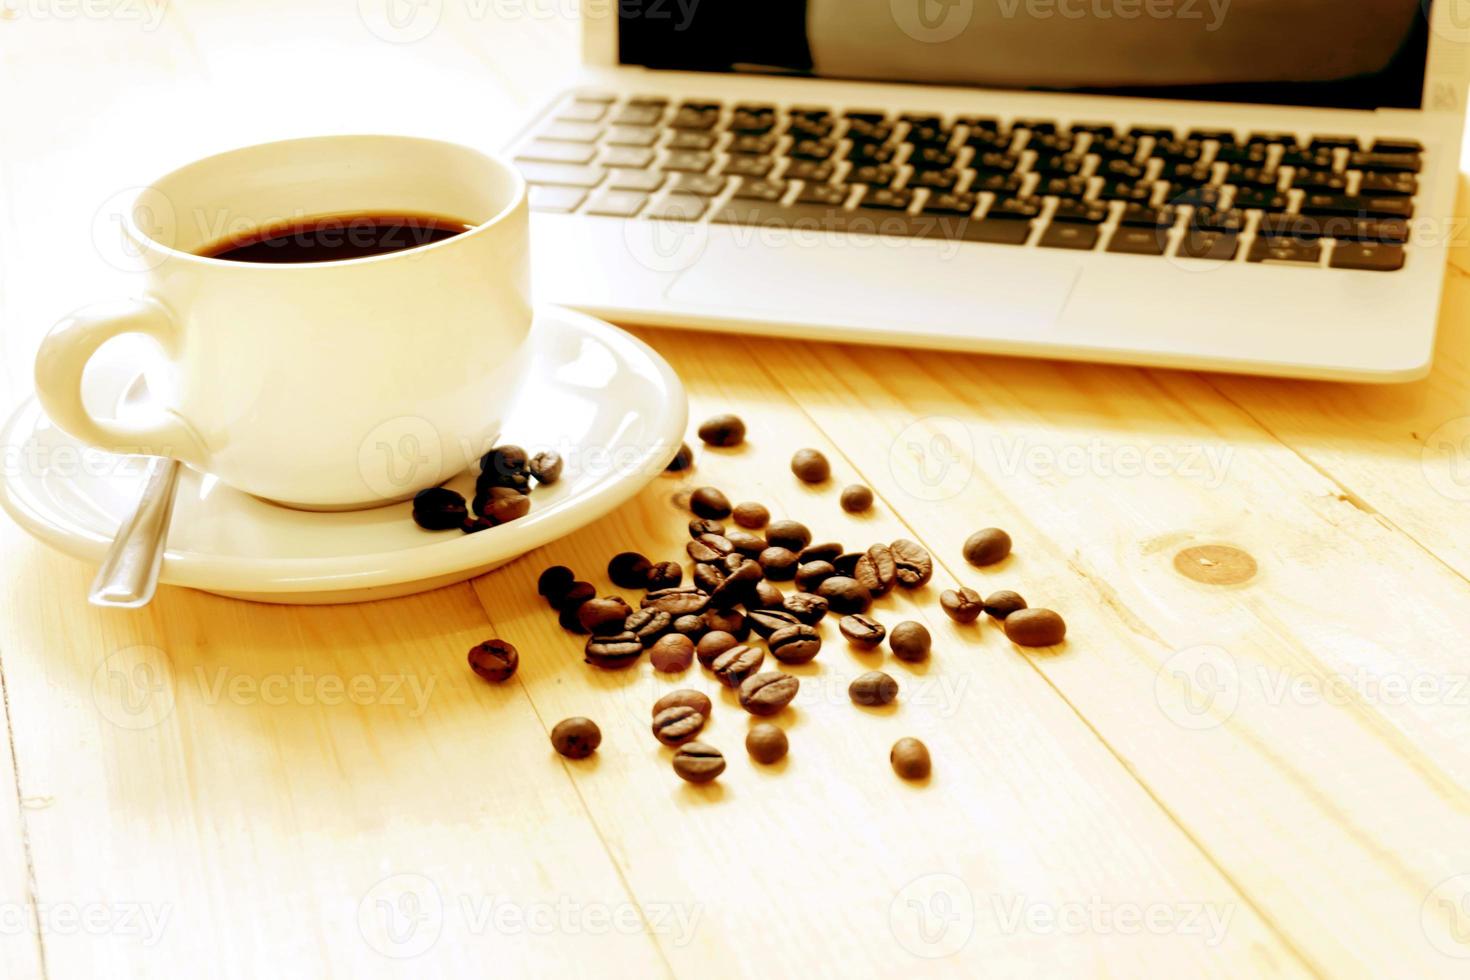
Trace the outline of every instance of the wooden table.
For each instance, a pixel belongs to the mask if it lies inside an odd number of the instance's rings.
[[[630,975],[1161,974],[1464,974],[1470,942],[1470,646],[1470,290],[1460,249],[1448,281],[1436,368],[1430,379],[1398,388],[1333,385],[641,331],[686,377],[693,419],[734,409],[751,425],[744,449],[701,453],[692,476],[660,478],[614,517],[472,583],[376,605],[300,608],[252,605],[170,587],[141,612],[99,612],[82,599],[93,569],[49,551],[0,521],[0,662],[10,751],[0,754],[0,976],[21,977]],[[366,30],[351,1],[150,7],[138,2],[99,9],[22,3],[0,18],[0,360],[6,409],[24,397],[39,335],[71,306],[134,288],[89,245],[98,207],[179,159],[246,142],[323,131],[406,131],[496,145],[575,62],[569,4],[444,4],[440,28],[416,44],[386,45]],[[593,672],[534,596],[539,569],[563,561],[604,583],[603,563],[624,546],[675,558],[685,539],[676,492],[706,482],[811,523],[819,536],[859,545],[908,535],[928,544],[941,565],[930,588],[881,602],[881,618],[927,623],[937,647],[927,667],[850,653],[832,630],[786,723],[794,748],[784,765],[756,768],[740,747],[748,719],[723,696],[706,737],[729,755],[725,778],[703,790],[680,784],[647,729],[651,699],[672,685],[649,671]],[[991,625],[955,627],[938,611],[937,592],[955,584],[1014,589],[1065,614],[1072,632],[1060,651],[1027,655]],[[826,451],[840,484],[865,481],[880,498],[871,516],[842,515],[833,489],[799,486],[784,464],[801,445]],[[882,663],[900,678],[906,697],[897,710],[862,712],[845,701],[847,679]],[[546,733],[558,718],[582,713],[603,725],[602,751],[579,764],[552,755]],[[491,687],[465,669],[465,650],[496,635],[524,652],[515,682]],[[902,784],[887,767],[888,745],[905,733],[927,740],[936,766],[928,785]],[[991,571],[965,565],[958,544],[986,524],[1010,529],[1016,553]],[[716,690],[697,668],[686,682]]]

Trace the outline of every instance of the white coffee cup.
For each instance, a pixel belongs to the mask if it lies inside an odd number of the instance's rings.
[[[41,346],[35,370],[40,404],[57,426],[86,443],[115,452],[175,457],[243,491],[292,506],[316,509],[358,508],[405,498],[461,471],[490,446],[527,367],[530,325],[528,216],[524,181],[510,165],[467,147],[425,139],[367,135],[308,138],[247,147],[197,161],[160,178],[142,192],[123,218],[123,235],[147,270],[141,297],[86,307],[55,325]],[[398,213],[456,219],[474,227],[451,238],[403,251],[335,261],[271,264],[231,261],[194,254],[251,231],[324,216]],[[83,368],[104,341],[131,332],[157,339],[170,363],[174,394],[166,412],[145,422],[98,418],[83,405]]]

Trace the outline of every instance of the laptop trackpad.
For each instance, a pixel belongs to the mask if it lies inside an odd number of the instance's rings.
[[[744,313],[759,318],[790,323],[836,324],[879,332],[902,331],[906,322],[923,321],[926,333],[1032,341],[1050,332],[1077,279],[1082,264],[1064,252],[871,236],[789,237],[791,232],[716,225],[694,225],[708,231],[708,239],[698,258],[667,287],[666,298],[683,310],[706,310],[724,319]]]

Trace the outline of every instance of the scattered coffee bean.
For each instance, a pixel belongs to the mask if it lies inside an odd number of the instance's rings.
[[[811,532],[804,524],[790,520],[781,520],[770,523],[766,528],[765,535],[769,546],[785,548],[794,552],[801,552],[811,541]]]
[[[801,625],[799,620],[793,615],[783,609],[748,609],[747,619],[754,631],[763,638],[768,638],[777,631],[788,626]]]
[[[890,762],[896,774],[906,780],[918,780],[927,777],[931,771],[931,761],[929,753],[923,742],[911,737],[906,737],[898,740],[891,749]]]
[[[838,574],[847,577],[855,577],[857,564],[866,552],[844,552],[831,561]]]
[[[692,577],[696,586],[707,593],[712,593],[728,576],[723,564],[715,563],[701,562],[694,565]]]
[[[473,672],[482,678],[493,683],[502,683],[514,675],[518,667],[519,658],[517,649],[508,642],[498,639],[491,639],[471,648],[468,654],[468,663]]]
[[[785,597],[783,601],[783,608],[797,618],[802,624],[815,625],[827,614],[829,607],[828,601],[820,596],[811,593],[799,592]]]
[[[731,414],[719,414],[708,419],[701,424],[698,429],[699,438],[708,445],[727,448],[739,445],[744,439],[746,432],[745,423],[738,416]]]
[[[685,443],[681,443],[678,450],[666,467],[666,472],[679,472],[689,469],[693,464],[693,454],[691,448]]]
[[[725,760],[719,750],[705,743],[694,741],[686,743],[675,750],[672,762],[673,768],[677,775],[688,782],[699,784],[710,782],[719,776],[725,769]]]
[[[427,530],[446,530],[459,528],[469,515],[464,496],[445,487],[431,487],[420,491],[413,497],[412,516],[416,524]]]
[[[784,627],[772,633],[767,639],[767,644],[773,657],[784,663],[798,664],[810,662],[821,650],[821,637],[814,627],[800,623]]]
[[[991,527],[979,530],[970,536],[963,545],[963,556],[970,564],[983,567],[999,562],[1011,552],[1012,541],[1008,533],[998,528]]]
[[[876,620],[865,615],[851,614],[842,617],[839,621],[839,630],[853,645],[872,649],[882,642],[886,634],[886,628]]]
[[[710,667],[719,656],[741,643],[732,633],[720,630],[711,630],[703,635],[698,641],[696,648],[696,652],[699,662],[706,667]]]
[[[562,565],[555,565],[547,568],[540,574],[537,585],[538,593],[554,606],[566,594],[575,581],[575,574],[569,567]]]
[[[734,545],[723,535],[705,534],[686,544],[686,550],[690,558],[699,563],[708,563],[717,562],[734,551]]]
[[[737,645],[724,652],[713,661],[710,667],[716,678],[726,687],[737,688],[748,677],[758,672],[764,660],[764,654],[759,648],[743,645]]]
[[[584,717],[571,717],[558,722],[551,731],[551,741],[555,750],[563,756],[572,759],[582,759],[591,755],[601,743],[601,731],[594,722]]]
[[[695,615],[702,613],[708,604],[709,594],[690,586],[648,592],[639,603],[644,608],[653,608],[667,612],[676,617],[690,614]]]
[[[711,487],[702,487],[693,491],[690,500],[690,508],[695,515],[712,520],[722,520],[731,514],[732,509],[727,497],[718,489]]]
[[[822,483],[830,477],[830,465],[826,457],[819,451],[812,449],[801,449],[794,454],[791,461],[791,471],[802,481],[808,483]]]
[[[747,605],[748,609],[771,609],[784,608],[784,596],[779,588],[767,581],[763,580],[756,584],[752,597]]]
[[[924,585],[932,578],[933,570],[932,558],[926,549],[917,542],[907,539],[900,539],[891,543],[890,547],[896,566],[896,583],[905,589],[914,589]]]
[[[621,669],[632,665],[643,654],[643,645],[634,634],[627,632],[610,635],[594,635],[588,638],[584,651],[584,662],[605,669]]]
[[[661,561],[651,565],[645,585],[648,590],[655,591],[674,588],[681,584],[683,573],[682,567],[679,563],[670,561]]]
[[[692,740],[706,724],[706,715],[688,706],[673,706],[657,714],[652,721],[652,731],[656,739],[665,745],[676,746]]]
[[[872,505],[874,498],[872,490],[865,485],[853,484],[844,488],[840,496],[840,505],[843,510],[849,513],[861,513],[867,511]]]
[[[746,560],[725,577],[724,581],[710,593],[709,603],[711,607],[718,609],[728,609],[735,605],[743,603],[753,594],[755,584],[761,580],[762,574],[761,566],[753,560]]]
[[[625,601],[619,596],[606,596],[589,600],[582,604],[578,610],[578,619],[583,628],[594,635],[612,635],[625,631],[625,623],[632,611]]]
[[[856,562],[852,577],[864,585],[873,596],[881,596],[890,591],[897,580],[897,565],[891,545],[873,544]]]
[[[795,575],[795,584],[803,591],[814,592],[821,583],[836,574],[835,569],[829,561],[810,561],[798,566]]]
[[[578,607],[569,607],[558,611],[558,621],[563,629],[576,634],[584,634],[588,631],[581,626],[577,615]]]
[[[648,558],[636,552],[623,552],[614,556],[608,563],[607,572],[609,579],[616,585],[622,588],[639,589],[646,587],[652,566]]]
[[[673,617],[667,612],[650,608],[641,608],[627,615],[623,629],[636,635],[645,647],[652,645],[654,641],[667,632],[671,627]]]
[[[850,683],[848,694],[853,703],[870,707],[886,705],[894,701],[898,693],[898,683],[893,677],[881,671],[869,671],[857,677]]]
[[[661,712],[671,707],[678,706],[687,706],[699,712],[709,718],[712,711],[712,706],[710,698],[702,692],[691,689],[678,689],[659,698],[652,707],[652,713],[655,717]]]
[[[904,621],[894,626],[889,635],[889,645],[895,656],[902,661],[913,663],[922,661],[928,657],[932,643],[931,635],[925,626],[915,621]]]
[[[968,624],[974,622],[983,610],[983,599],[979,592],[969,588],[961,588],[957,590],[945,590],[940,597],[941,608],[955,623]]]
[[[553,451],[544,451],[536,454],[530,461],[528,467],[531,476],[541,485],[548,485],[555,484],[561,477],[564,466],[563,458],[557,453]]]
[[[991,617],[998,620],[1004,620],[1011,614],[1027,607],[1026,600],[1016,592],[1008,590],[1001,590],[987,596],[984,601],[984,611]]]
[[[742,502],[734,506],[732,514],[735,523],[745,528],[752,529],[758,529],[764,527],[770,519],[770,512],[765,506],[757,502]]]
[[[662,636],[654,642],[650,650],[650,660],[655,670],[665,673],[677,673],[686,670],[694,660],[695,646],[693,641],[685,635],[674,633]]]
[[[798,555],[798,564],[804,564],[815,561],[833,562],[843,551],[842,544],[834,542],[812,543],[802,550]]]
[[[595,587],[590,583],[578,580],[573,582],[557,601],[553,604],[557,609],[574,611],[584,603],[596,597]]]
[[[752,726],[747,734],[745,742],[748,754],[757,762],[768,765],[778,761],[788,753],[789,747],[788,739],[783,729],[773,723],[763,722]]]
[[[1003,624],[1007,637],[1018,645],[1030,647],[1045,647],[1061,643],[1065,636],[1066,626],[1061,616],[1052,610],[1043,608],[1025,608],[1011,613],[1004,619]]]
[[[514,488],[496,486],[478,493],[473,502],[473,509],[484,518],[497,525],[507,523],[525,516],[530,511],[530,498]]]
[[[529,459],[524,449],[518,446],[509,445],[494,448],[481,458],[481,471],[476,480],[476,495],[483,494],[494,487],[514,489],[522,493],[529,493]]]
[[[763,537],[745,530],[733,527],[726,536],[736,551],[750,558],[758,558],[767,547],[767,543]]]
[[[821,582],[816,591],[818,595],[828,600],[831,610],[841,615],[866,612],[871,602],[871,592],[856,579],[834,575]]]
[[[796,553],[784,547],[767,547],[759,555],[757,559],[762,567],[766,578],[776,581],[790,580],[794,576],[798,563],[798,557]]]
[[[686,614],[675,617],[671,625],[671,632],[686,636],[696,641],[706,633],[707,627],[702,614]]]
[[[743,642],[749,634],[750,628],[743,613],[736,609],[709,609],[702,615],[708,630],[726,633]]]
[[[688,524],[689,535],[693,539],[697,539],[703,535],[708,534],[724,535],[726,530],[725,524],[718,520],[697,517],[690,520]]]
[[[799,688],[799,679],[795,676],[776,671],[757,673],[743,681],[738,690],[738,699],[742,707],[751,714],[762,716],[774,715],[786,707],[795,697]]]

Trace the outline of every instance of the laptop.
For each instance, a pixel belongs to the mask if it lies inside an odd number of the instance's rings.
[[[1470,0],[1397,0],[1343,5],[1294,0],[624,0],[593,8],[584,19],[583,71],[508,147],[529,182],[536,297],[620,322],[807,339],[1369,382],[1414,380],[1429,370],[1453,216],[1466,92]]]

